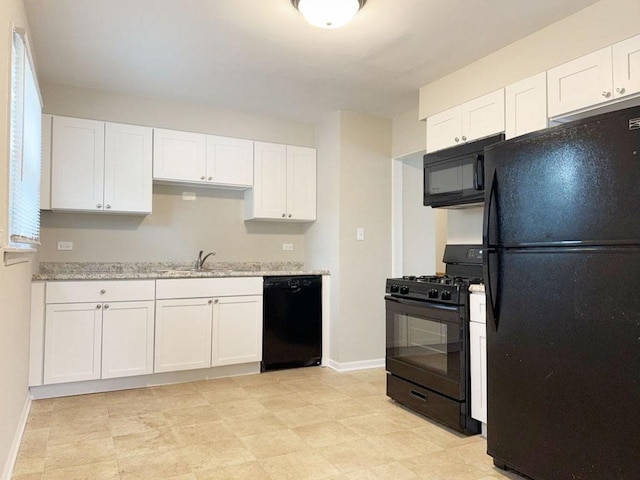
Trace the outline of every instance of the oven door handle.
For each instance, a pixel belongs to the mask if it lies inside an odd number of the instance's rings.
[[[413,300],[404,298],[400,298],[389,295],[385,296],[385,300],[395,302],[401,304],[424,308],[436,309],[445,311],[456,312],[458,308],[457,306],[447,305],[426,301]]]

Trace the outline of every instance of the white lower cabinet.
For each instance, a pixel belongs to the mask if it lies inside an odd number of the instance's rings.
[[[212,299],[204,298],[197,298],[193,299],[177,299],[157,300],[156,305],[155,365],[154,372],[164,372],[203,368],[209,367],[211,362]]]
[[[471,413],[473,418],[487,424],[487,361],[486,338],[486,298],[484,293],[471,293],[470,298],[470,353],[471,397]]]
[[[99,379],[101,372],[101,342],[102,310],[100,304],[90,303],[60,304],[47,305],[46,312],[44,369],[44,383],[49,384]]]
[[[225,297],[214,299],[213,317],[212,348],[211,366],[217,366],[253,362],[260,362],[262,358],[262,316],[263,296],[253,296]]]
[[[153,363],[154,299],[155,280],[137,281],[85,281],[47,282],[45,299],[43,384],[52,384],[147,374],[152,373]]]
[[[102,361],[101,378],[113,378],[149,374],[153,373],[154,331],[154,316],[155,308],[154,301],[143,301],[139,302],[116,302],[102,305]]]
[[[30,357],[38,364],[32,366],[30,385],[35,386],[116,378],[257,362],[262,361],[262,277],[110,281],[67,281],[40,283],[35,289],[32,319],[32,347],[42,353]]]
[[[155,372],[177,371],[262,361],[262,277],[243,278],[229,278],[158,280],[156,291],[156,311]]]

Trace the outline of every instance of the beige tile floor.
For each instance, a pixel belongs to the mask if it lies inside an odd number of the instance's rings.
[[[115,392],[34,401],[19,452],[12,478],[16,480],[133,479],[197,480],[202,479],[300,480],[307,479],[378,479],[481,480],[522,478],[495,469],[486,453],[486,442],[481,436],[464,437],[399,406],[385,396],[385,373],[381,368],[344,374],[316,367],[247,376]]]

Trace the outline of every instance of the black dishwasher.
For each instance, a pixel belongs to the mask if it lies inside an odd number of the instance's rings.
[[[322,277],[315,276],[276,276],[264,278],[263,348],[261,371],[320,365],[322,353]]]

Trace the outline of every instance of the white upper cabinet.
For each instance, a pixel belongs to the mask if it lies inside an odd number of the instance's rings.
[[[253,141],[249,140],[207,135],[206,140],[206,181],[218,185],[225,185],[249,188],[253,185]]]
[[[43,114],[41,126],[42,132],[41,150],[42,154],[41,161],[41,175],[40,198],[40,210],[51,210],[51,152],[52,122],[53,116],[48,114]]]
[[[507,139],[546,128],[548,124],[547,113],[547,92],[546,71],[508,86],[505,89],[505,135]]]
[[[159,129],[154,129],[154,160],[153,175],[155,180],[170,182],[186,183],[196,183],[207,185],[245,188],[249,188],[253,182],[253,141],[187,132]]]
[[[181,181],[186,182],[204,182],[206,178],[206,135],[202,134],[154,128],[153,169],[153,180]]]
[[[505,115],[504,88],[488,94],[427,118],[427,153],[432,152],[503,132],[505,128]]]
[[[148,127],[113,123],[105,123],[105,163],[104,186],[104,209],[114,212],[129,213],[151,213],[152,207],[152,129]]]
[[[254,184],[253,188],[245,192],[245,219],[254,219],[292,221],[314,221],[316,217],[316,150],[312,148],[291,146],[260,142],[254,142]]]
[[[612,64],[611,47],[607,47],[554,68],[547,72],[548,90],[548,109],[550,118],[566,113],[605,102],[612,98]]]
[[[103,211],[104,171],[104,122],[82,119],[55,116],[53,120],[52,137],[52,168],[51,203],[52,209],[82,210],[89,211]]]
[[[302,221],[312,221],[316,219],[316,149],[304,147],[287,146],[287,218]]]
[[[51,151],[51,208],[55,210],[67,210],[121,213],[150,213],[152,197],[151,156],[152,129],[147,127],[102,122],[91,120],[53,116]]]
[[[613,94],[614,98],[621,98],[625,96],[640,93],[640,35],[638,35],[618,43],[612,46],[613,74]]]
[[[626,98],[640,93],[640,35],[628,39],[584,56],[554,68],[548,71],[548,100],[549,116],[553,118],[569,113],[587,109],[608,102]]]

